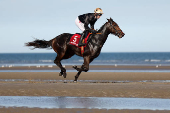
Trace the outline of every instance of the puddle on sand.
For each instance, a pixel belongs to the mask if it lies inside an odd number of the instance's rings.
[[[18,107],[37,108],[46,108],[50,109],[55,108],[77,108],[96,109],[130,109],[149,110],[170,110],[170,99],[165,99],[147,98],[118,98],[100,97],[38,97],[20,96],[0,96],[0,107]]]

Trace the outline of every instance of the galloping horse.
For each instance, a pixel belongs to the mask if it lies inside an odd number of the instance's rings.
[[[51,40],[47,41],[43,40],[40,40],[36,39],[35,41],[26,43],[26,46],[34,46],[34,48],[48,48],[52,47],[53,49],[57,54],[57,56],[54,62],[61,70],[61,71],[59,74],[59,76],[64,76],[62,77],[66,78],[66,70],[62,65],[60,61],[64,59],[67,59],[71,57],[75,54],[84,58],[84,62],[80,69],[76,67],[78,66],[74,66],[72,67],[78,71],[78,72],[75,77],[74,83],[75,82],[77,82],[77,80],[82,71],[83,71],[87,72],[89,69],[89,64],[97,57],[98,57],[104,44],[107,39],[107,38],[110,33],[121,38],[125,35],[119,27],[117,23],[112,20],[114,19],[111,18],[106,20],[109,20],[97,31],[98,33],[90,35],[90,40],[86,46],[84,50],[83,56],[81,53],[81,49],[75,46],[70,44],[70,39],[73,34],[66,33],[60,34],[62,35],[57,36]]]

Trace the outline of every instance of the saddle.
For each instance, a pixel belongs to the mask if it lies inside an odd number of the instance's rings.
[[[83,44],[84,42],[86,45],[85,46],[80,46],[82,47],[78,46],[78,45],[80,38],[82,34],[77,33],[73,35],[72,36],[70,39],[70,43],[71,45],[75,45],[76,47],[81,48],[81,55],[83,55],[84,51],[84,47],[86,47],[87,43],[88,43],[88,39],[91,34],[92,33],[88,33],[87,38],[86,36],[83,40]]]

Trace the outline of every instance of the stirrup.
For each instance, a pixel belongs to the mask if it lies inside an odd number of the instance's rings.
[[[80,46],[85,46],[86,44],[81,42],[77,45]]]
[[[79,46],[85,46],[87,44],[83,43],[82,42],[84,38],[84,34],[85,36],[84,32],[80,38],[78,45]]]

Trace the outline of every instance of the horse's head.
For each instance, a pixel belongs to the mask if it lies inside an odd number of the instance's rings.
[[[114,34],[114,35],[119,37],[120,38],[121,38],[125,35],[122,30],[121,30],[116,22],[115,23],[111,17],[110,19],[106,19],[108,20],[107,25],[108,23],[108,28],[110,32],[110,33]]]

